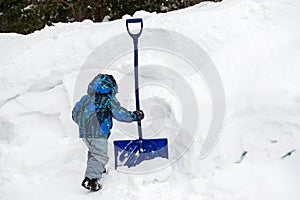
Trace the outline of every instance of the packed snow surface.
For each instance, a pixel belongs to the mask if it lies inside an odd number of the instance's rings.
[[[71,111],[77,97],[74,97],[75,84],[79,73],[91,53],[104,42],[117,35],[126,32],[124,19],[101,23],[93,23],[87,20],[80,23],[64,24],[60,23],[25,36],[17,34],[0,34],[0,179],[0,188],[1,200],[106,199],[137,199],[150,200],[157,199],[254,200],[296,200],[300,199],[300,156],[299,152],[300,136],[300,12],[300,1],[292,0],[274,0],[270,1],[250,0],[225,0],[219,3],[204,3],[185,9],[164,14],[158,14],[139,11],[133,17],[143,17],[145,28],[158,28],[177,32],[190,38],[203,48],[214,63],[222,79],[226,96],[226,114],[221,138],[212,153],[204,159],[198,159],[204,135],[199,134],[190,148],[175,162],[162,169],[147,173],[124,172],[124,167],[114,171],[113,154],[113,140],[127,138],[122,133],[123,124],[116,123],[109,141],[110,161],[108,165],[108,173],[101,181],[104,190],[96,193],[87,192],[80,185],[84,175],[87,149],[78,137],[77,127],[71,120]],[[172,134],[180,124],[180,108],[177,103],[177,96],[167,89],[160,91],[146,85],[140,96],[146,113],[144,123],[147,130],[159,131],[149,122],[161,119],[158,111],[155,116],[156,104],[167,113],[164,129],[165,136],[172,139]],[[205,91],[196,77],[190,75],[185,77],[196,92],[199,105],[200,124],[208,124],[211,113]],[[154,64],[150,55],[143,60],[144,64],[165,66],[169,61],[178,62],[171,57],[157,55]],[[160,158],[140,164],[136,169],[140,171],[149,171],[154,164],[165,165],[167,161]],[[141,78],[141,81],[167,75],[153,69],[151,76]],[[121,102],[125,106],[134,110],[133,93],[127,102]],[[132,66],[132,60],[126,62],[126,56],[118,61],[121,66]],[[117,67],[109,72],[119,77],[125,72]],[[180,131],[176,137],[184,139],[185,135]],[[149,115],[148,107],[154,109],[154,115]],[[120,95],[126,96],[123,91],[120,85]],[[137,135],[134,123],[131,128]],[[180,64],[173,66],[180,71]],[[180,140],[173,143],[180,146]]]

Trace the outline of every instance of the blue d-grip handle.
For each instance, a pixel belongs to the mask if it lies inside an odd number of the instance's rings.
[[[130,18],[132,19],[127,19],[126,22],[129,23],[137,23],[141,22],[142,24],[143,20],[142,22],[142,18]]]
[[[140,35],[141,35],[143,28],[143,22],[142,18],[134,18],[130,19],[127,19],[126,22],[126,27],[129,34],[134,40],[137,40]],[[129,23],[140,23],[141,27],[140,31],[139,32],[139,33],[134,34],[130,32],[129,27]]]

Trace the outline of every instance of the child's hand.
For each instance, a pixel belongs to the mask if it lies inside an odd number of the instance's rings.
[[[136,115],[137,121],[141,121],[144,117],[144,114],[142,110],[139,110],[132,112]]]

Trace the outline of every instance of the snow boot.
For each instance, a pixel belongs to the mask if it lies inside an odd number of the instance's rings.
[[[99,182],[99,180],[95,178],[96,179],[92,179],[90,182],[90,190],[93,191],[97,191],[101,189],[102,187]]]
[[[101,189],[102,188],[100,184],[98,179],[94,178],[95,179],[91,179],[87,177],[86,176],[82,183],[82,186],[87,189],[93,191],[97,191]]]
[[[83,180],[81,185],[85,188],[89,190],[91,189],[90,183],[91,181],[92,180],[87,177],[86,176],[84,180]]]

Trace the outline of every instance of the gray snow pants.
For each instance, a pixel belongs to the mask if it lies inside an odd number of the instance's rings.
[[[82,138],[83,141],[88,148],[89,149],[88,154],[87,165],[86,169],[85,176],[91,179],[96,178],[100,180],[102,176],[102,174],[108,161],[108,144],[107,139],[103,136],[104,137],[96,138]]]

